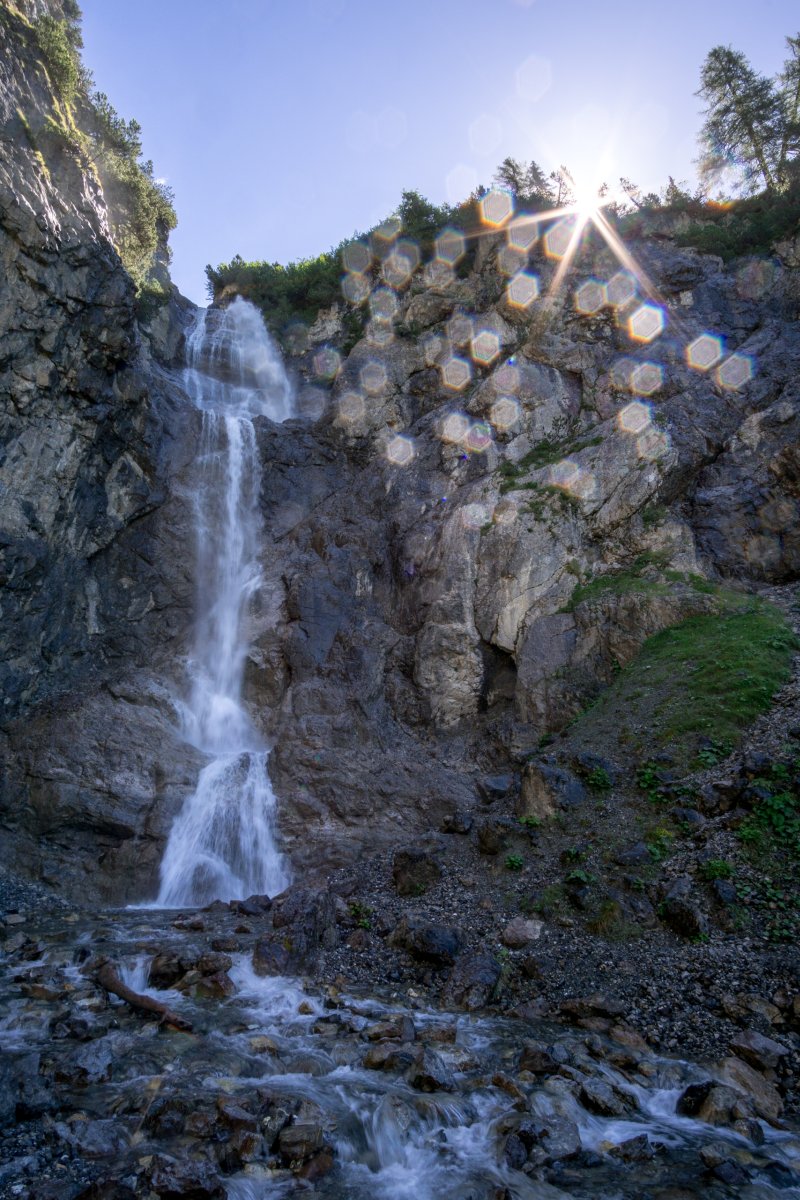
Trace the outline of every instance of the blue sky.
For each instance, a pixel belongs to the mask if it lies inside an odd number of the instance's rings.
[[[146,153],[174,189],[180,225],[172,236],[174,281],[194,301],[206,303],[204,265],[242,256],[284,262],[317,254],[392,212],[403,188],[415,188],[436,202],[462,199],[476,182],[490,183],[496,165],[508,154],[551,168],[564,161],[579,179],[598,172],[614,181],[622,173],[646,189],[658,189],[670,175],[692,181],[701,103],[695,95],[701,63],[709,47],[724,42],[746,51],[756,69],[773,74],[783,61],[784,37],[800,27],[796,4],[787,0],[670,0],[612,0],[603,4],[574,0],[404,0],[135,0],[82,0],[86,63],[119,112],[142,123]]]

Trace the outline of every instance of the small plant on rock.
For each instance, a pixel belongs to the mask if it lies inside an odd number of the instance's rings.
[[[590,770],[586,776],[586,782],[593,790],[609,790],[612,785],[611,778],[607,769],[601,766],[596,766]]]
[[[730,879],[734,873],[733,868],[730,863],[723,859],[711,859],[701,864],[699,871],[700,877],[707,882]]]
[[[505,867],[510,871],[519,871],[523,868],[524,860],[522,856],[518,854],[508,854],[505,859]]]
[[[351,917],[355,920],[358,927],[365,929],[371,929],[371,920],[372,910],[369,906],[358,901],[352,901],[349,905],[349,910]]]

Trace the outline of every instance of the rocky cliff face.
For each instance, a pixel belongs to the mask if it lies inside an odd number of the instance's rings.
[[[522,308],[507,301],[502,235],[484,238],[468,273],[423,272],[407,287],[382,293],[396,311],[373,322],[346,355],[343,310],[325,314],[300,340],[293,358],[301,416],[282,425],[257,422],[263,462],[264,583],[255,601],[247,692],[254,716],[274,742],[271,765],[284,841],[297,868],[321,870],[475,805],[482,776],[519,764],[544,734],[563,726],[638,650],[647,635],[715,604],[697,576],[752,585],[796,579],[800,562],[797,521],[800,498],[798,276],[791,257],[732,265],[679,248],[664,227],[632,247],[658,288],[666,329],[649,344],[630,339],[629,318],[638,302],[579,312],[574,290],[587,279],[610,281],[620,268],[608,251],[587,246],[561,292]],[[57,99],[31,47],[24,13],[2,10],[0,250],[7,287],[0,302],[3,526],[0,545],[4,707],[2,816],[7,861],[73,895],[135,900],[152,894],[165,835],[203,760],[174,733],[173,708],[192,607],[192,537],[184,489],[198,430],[177,376],[182,309],[176,300],[145,331],[137,324],[134,291],[111,242],[103,197],[89,164],[47,134]],[[743,357],[726,370],[693,368],[685,348],[706,332]],[[557,265],[535,249],[530,262],[544,293]]]
[[[399,830],[437,824],[453,808],[474,804],[481,775],[520,764],[545,734],[561,728],[636,654],[647,636],[716,604],[703,578],[747,586],[797,579],[798,474],[797,275],[777,260],[724,267],[720,260],[680,249],[665,235],[641,239],[632,249],[657,285],[666,330],[647,345],[630,338],[629,321],[641,301],[582,315],[574,291],[587,280],[610,281],[620,268],[609,252],[588,247],[561,292],[524,310],[507,303],[502,236],[485,238],[467,278],[422,279],[400,294],[392,323],[376,323],[343,360],[329,394],[321,398],[318,378],[299,394],[301,403],[325,408],[311,426],[262,429],[266,476],[264,507],[274,544],[266,553],[273,584],[271,610],[252,670],[252,697],[267,696],[276,740],[272,764],[287,835],[298,857],[315,830],[313,858],[323,845],[339,856],[397,837]],[[337,313],[315,325],[297,360],[308,379],[328,368],[337,336]],[[705,334],[723,339],[726,355],[719,370],[693,367],[712,342],[686,348]],[[557,266],[535,251],[529,264],[545,289]]]
[[[170,770],[159,767],[156,730],[163,726],[163,695],[143,699],[138,687],[135,706],[110,682],[153,662],[161,648],[180,646],[192,593],[184,549],[185,517],[174,492],[190,449],[162,364],[174,350],[178,302],[159,316],[161,336],[144,337],[136,321],[135,289],[112,244],[105,201],[88,155],[62,135],[67,115],[42,61],[30,20],[58,5],[0,8],[0,260],[4,284],[0,298],[0,489],[2,500],[0,552],[3,724],[3,812],[8,860],[60,883],[64,862],[71,862],[77,881],[92,877],[104,848],[146,828],[147,808],[170,787]]]

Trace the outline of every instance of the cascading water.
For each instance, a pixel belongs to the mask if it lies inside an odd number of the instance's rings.
[[[180,707],[185,738],[212,757],[171,830],[162,864],[159,906],[191,905],[281,891],[289,879],[271,829],[275,800],[267,770],[268,752],[242,705],[242,683],[248,644],[247,619],[249,602],[260,581],[258,564],[260,467],[253,418],[262,414],[278,422],[291,415],[291,389],[282,364],[255,307],[238,297],[226,309],[202,311],[187,339],[186,391],[202,414],[202,435],[195,495],[198,611],[188,699]]]

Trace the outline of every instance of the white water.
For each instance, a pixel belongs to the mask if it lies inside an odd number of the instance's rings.
[[[268,751],[242,704],[242,683],[248,647],[248,608],[260,582],[258,559],[261,525],[258,506],[261,474],[253,417],[263,415],[279,422],[291,415],[291,390],[283,365],[255,307],[238,297],[224,310],[203,310],[187,339],[187,366],[184,372],[184,388],[202,414],[202,443],[197,465],[195,500],[197,548],[197,618],[188,697],[180,706],[184,737],[212,757],[171,830],[162,864],[159,906],[195,905],[281,891],[288,884],[288,874],[272,832],[275,800],[267,769]]]

